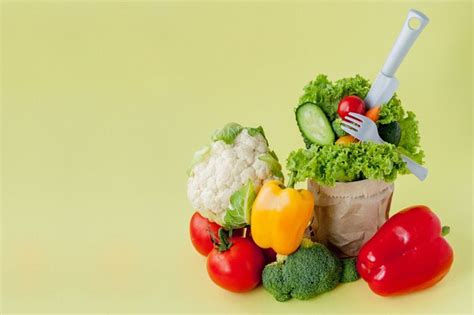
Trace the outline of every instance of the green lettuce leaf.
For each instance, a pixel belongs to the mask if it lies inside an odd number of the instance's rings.
[[[403,118],[405,114],[404,109],[402,108],[400,100],[398,99],[396,95],[394,95],[390,101],[385,105],[381,107],[379,117],[379,121],[378,119],[377,123],[382,124],[388,124],[394,121],[396,121],[400,122]]]
[[[359,75],[355,75],[354,77],[346,78],[341,79],[337,81],[335,81],[334,86],[336,101],[339,102],[342,98],[346,96],[353,95],[357,96],[364,100],[369,91],[371,86],[369,80],[366,79]]]
[[[401,136],[400,142],[398,148],[400,152],[406,155],[415,161],[421,164],[423,163],[424,151],[420,147],[420,139],[418,126],[418,122],[416,119],[416,115],[412,112],[408,110],[407,116],[399,121],[400,126],[402,131]]]
[[[319,106],[323,111],[326,115],[330,121],[335,120],[337,113],[338,100],[336,103],[336,97],[334,89],[332,82],[328,80],[327,76],[320,74],[312,81],[307,84],[304,88],[304,94],[300,97],[299,101],[299,105],[309,102],[311,102]]]
[[[242,188],[236,191],[231,195],[230,200],[230,207],[226,211],[224,218],[224,227],[227,229],[235,229],[244,227],[250,223],[250,219],[251,209],[254,201],[256,197],[256,191],[253,183],[250,179]]]
[[[402,160],[396,147],[390,144],[376,144],[370,143],[354,143],[346,145],[332,145],[322,146],[314,145],[308,149],[302,149],[296,150],[290,153],[287,163],[287,170],[293,175],[296,182],[304,181],[310,179],[321,184],[330,186],[338,182],[346,182],[367,179],[376,179],[388,182],[394,181],[399,173],[407,173],[406,165]]]
[[[284,176],[282,172],[282,167],[274,151],[269,151],[268,153],[260,155],[258,158],[267,164],[269,168],[273,175],[283,182],[284,180]]]

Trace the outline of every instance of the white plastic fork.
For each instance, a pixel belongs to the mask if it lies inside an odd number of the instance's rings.
[[[352,112],[351,111],[344,119],[342,123],[342,129],[349,134],[360,140],[360,141],[369,142],[380,144],[386,143],[379,135],[378,130],[376,124],[372,120],[365,116]],[[422,181],[427,177],[428,173],[428,169],[420,165],[406,156],[401,153],[402,160],[406,163],[407,167],[416,177]]]

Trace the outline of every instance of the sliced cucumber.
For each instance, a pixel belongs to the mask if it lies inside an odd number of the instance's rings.
[[[307,145],[312,144],[326,145],[334,143],[335,135],[329,122],[326,116],[320,107],[313,103],[305,103],[296,108],[296,120],[301,133]]]

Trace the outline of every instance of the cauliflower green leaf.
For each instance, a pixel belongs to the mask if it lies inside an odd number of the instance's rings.
[[[238,135],[244,130],[247,130],[248,134],[253,137],[259,134],[264,138],[267,144],[269,144],[265,136],[263,128],[260,126],[256,128],[244,127],[237,123],[231,122],[226,125],[221,129],[216,131],[211,138],[213,142],[221,140],[227,144],[233,144]]]
[[[226,125],[221,129],[216,131],[212,137],[212,141],[217,141],[221,140],[227,144],[233,144],[233,143],[235,139],[240,133],[244,128],[239,124],[231,122]]]
[[[194,153],[194,154],[189,167],[187,171],[187,175],[190,176],[193,174],[192,171],[195,165],[196,165],[203,161],[210,155],[211,149],[209,145],[207,145],[202,147]]]
[[[260,155],[259,159],[267,164],[272,174],[283,182],[284,180],[284,176],[282,172],[282,168],[281,164],[280,164],[277,156],[274,151],[269,151],[268,153]]]
[[[236,191],[231,195],[230,200],[230,207],[226,211],[224,218],[224,227],[227,229],[235,229],[244,227],[250,223],[250,216],[252,205],[256,197],[256,190],[253,182],[250,179],[242,188]]]

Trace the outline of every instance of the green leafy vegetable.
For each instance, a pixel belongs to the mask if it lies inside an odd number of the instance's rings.
[[[407,112],[407,117],[399,121],[400,126],[402,131],[400,140],[398,148],[400,152],[406,155],[415,161],[419,163],[423,163],[424,151],[420,147],[420,139],[418,127],[418,123],[416,117],[414,113],[410,111]]]
[[[314,80],[307,84],[304,88],[304,95],[300,97],[299,101],[299,105],[309,102],[313,103],[320,107],[326,115],[329,120],[331,121],[335,119],[337,115],[338,100],[337,100],[332,82],[328,80],[326,75],[321,75],[317,76]]]
[[[284,180],[284,176],[282,172],[282,167],[274,151],[269,151],[268,153],[260,155],[259,158],[261,160],[267,164],[272,174],[283,182]]]
[[[354,143],[342,146],[338,145],[322,146],[314,145],[307,149],[299,149],[290,153],[287,163],[287,169],[293,175],[296,182],[303,181],[309,179],[324,185],[333,185],[337,182],[345,182],[366,179],[376,179],[391,182],[395,180],[399,172],[404,174],[408,172],[405,164],[402,160],[395,146],[390,144],[385,144],[381,145],[368,142],[364,143]]]
[[[359,75],[348,78],[344,78],[336,81],[334,84],[335,95],[337,99],[336,101],[339,102],[343,97],[351,95],[355,95],[363,99],[365,98],[369,91],[371,86],[369,80],[366,79]]]
[[[386,105],[382,106],[380,111],[378,123],[381,124],[388,124],[394,121],[398,121],[399,122],[403,118],[405,114],[400,101],[395,94],[392,98]]]
[[[241,228],[249,224],[250,224],[250,216],[252,204],[256,197],[256,191],[253,183],[250,179],[242,188],[236,191],[231,195],[230,200],[230,208],[227,209],[224,218],[224,227],[227,229],[234,229]]]
[[[187,171],[187,175],[190,176],[192,175],[192,170],[194,167],[196,165],[205,160],[208,155],[210,154],[210,146],[204,146],[195,152],[191,161],[190,166]]]

